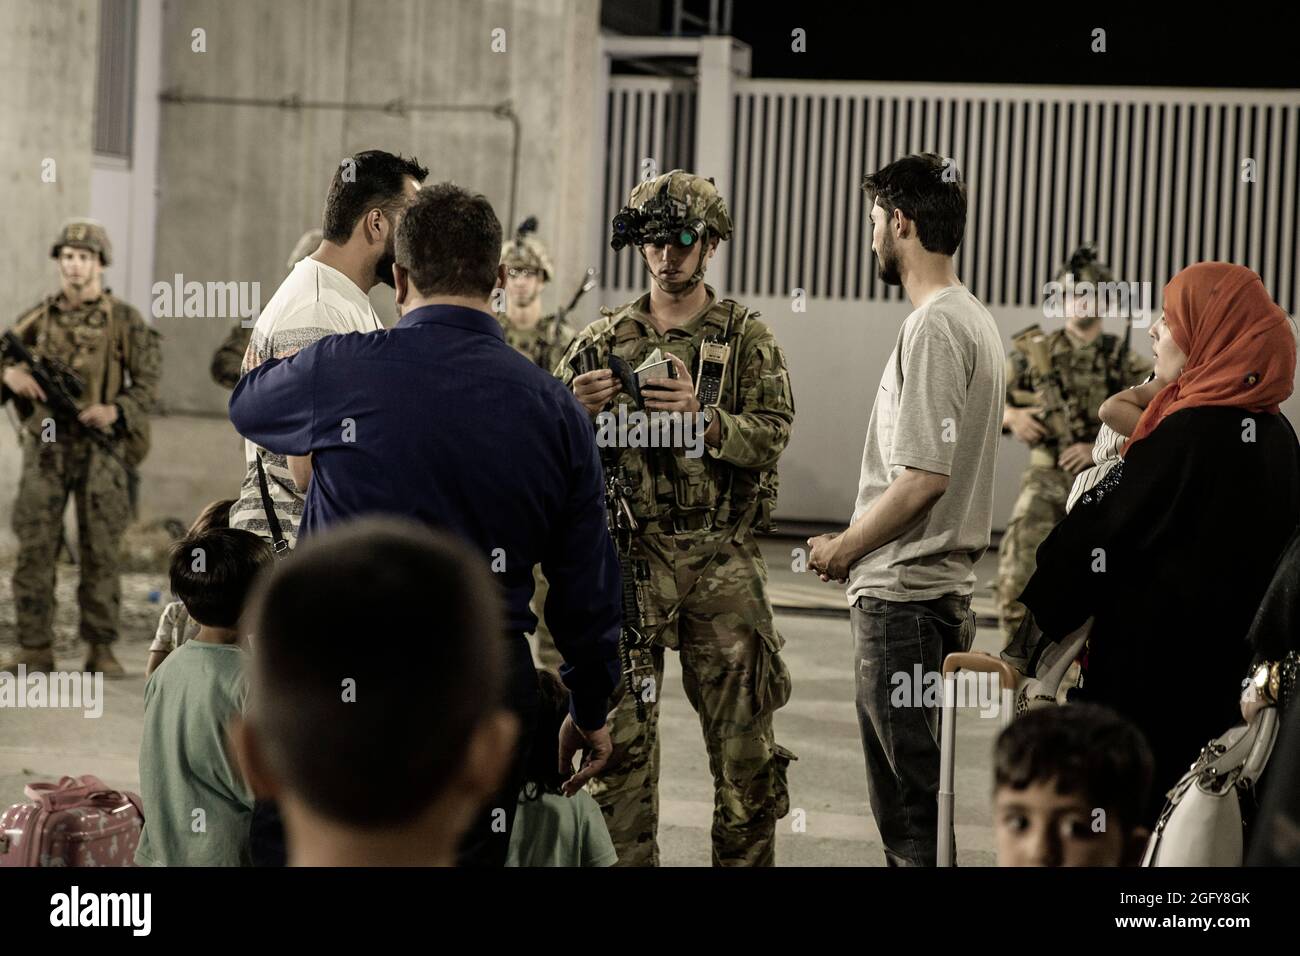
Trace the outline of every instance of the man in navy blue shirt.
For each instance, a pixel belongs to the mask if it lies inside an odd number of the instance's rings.
[[[498,801],[492,801],[462,847],[462,863],[500,865],[505,856],[537,696],[536,677],[524,635],[537,625],[529,606],[537,562],[551,585],[544,612],[566,664],[560,673],[572,693],[571,712],[559,737],[561,761],[583,750],[584,762],[565,789],[573,793],[604,766],[612,749],[605,723],[609,696],[619,680],[620,572],[605,520],[602,472],[590,418],[566,387],[506,344],[488,299],[503,278],[499,260],[502,228],[486,198],[446,183],[422,189],[398,222],[394,274],[401,319],[392,330],[327,337],[287,359],[267,361],[241,378],[230,399],[230,419],[242,436],[279,454],[314,457],[299,535],[304,540],[355,515],[381,513],[401,515],[457,534],[479,552],[504,587],[512,690],[507,702],[521,719],[520,752]]]

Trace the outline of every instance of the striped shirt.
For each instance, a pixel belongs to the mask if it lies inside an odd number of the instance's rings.
[[[241,367],[241,376],[270,358],[285,358],[328,335],[375,331],[383,328],[365,293],[343,273],[308,256],[298,262],[258,317]],[[256,466],[257,454],[262,456],[270,496],[283,533],[291,548],[295,544],[304,504],[304,491],[297,487],[288,468],[287,458],[245,441],[246,473],[238,500],[231,510],[230,526],[272,538],[260,490]]]
[[[1076,477],[1067,501],[1066,510],[1068,514],[1083,495],[1101,483],[1105,478],[1120,462],[1122,449],[1128,437],[1119,433],[1103,422],[1094,443],[1092,454],[1094,466],[1083,471]],[[1155,378],[1153,371],[1141,384],[1147,384]],[[1129,388],[1131,390],[1141,385]]]
[[[149,648],[150,652],[170,653],[187,641],[192,639],[199,633],[200,625],[190,617],[183,603],[179,601],[172,601],[166,605],[160,617],[154,640]]]

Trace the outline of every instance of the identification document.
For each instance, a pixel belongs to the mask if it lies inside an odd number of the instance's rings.
[[[656,348],[635,371],[638,387],[644,387],[648,380],[658,378],[676,378],[675,367],[669,357],[663,355],[660,349]]]

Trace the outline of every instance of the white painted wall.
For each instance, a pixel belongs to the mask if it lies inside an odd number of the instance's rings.
[[[106,224],[114,249],[114,261],[106,271],[106,284],[119,296],[138,308],[147,321],[151,321],[150,292],[153,282],[156,212],[162,17],[162,0],[138,0],[132,160],[96,155],[93,159],[90,188],[90,215]]]
[[[796,403],[796,417],[791,442],[781,460],[778,519],[849,521],[856,496],[865,433],[875,393],[902,323],[912,308],[906,303],[809,300],[807,313],[793,313],[788,299],[752,298],[740,300],[748,307],[758,309],[775,334],[786,355]],[[1009,517],[1028,456],[1025,446],[1006,435],[1000,441],[992,527],[1002,530]],[[1037,321],[1050,328],[1038,308],[992,308],[1006,348],[1012,334]],[[1132,349],[1149,357],[1151,352],[1145,328],[1133,330]],[[1293,394],[1282,410],[1294,424],[1300,421],[1300,394]],[[1123,334],[1123,320],[1113,319],[1105,321],[1104,331]],[[608,297],[603,304],[615,306],[623,300]],[[597,317],[593,302],[588,321]]]

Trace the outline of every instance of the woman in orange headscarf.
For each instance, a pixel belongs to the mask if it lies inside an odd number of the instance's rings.
[[[1251,269],[1212,261],[1183,269],[1164,289],[1164,314],[1151,330],[1158,378],[1169,383],[1150,401],[1123,451],[1123,462],[1087,494],[1038,549],[1036,571],[1021,597],[1043,639],[1026,656],[1079,630],[1091,617],[1087,661],[1078,696],[1114,707],[1144,730],[1157,761],[1149,824],[1153,822],[1166,792],[1194,760],[1203,745],[1236,722],[1240,683],[1252,655],[1245,638],[1278,559],[1300,520],[1300,444],[1278,406],[1293,392],[1297,343],[1291,323]]]
[[[1246,268],[1226,263],[1210,262],[1190,266],[1172,279],[1165,289],[1165,313],[1151,330],[1158,379],[1171,382],[1149,404],[1125,448],[1125,455],[1134,444],[1151,434],[1168,416],[1185,408],[1223,406],[1278,415],[1280,403],[1290,396],[1293,388],[1296,360],[1295,337],[1287,315],[1271,300],[1258,275]]]

